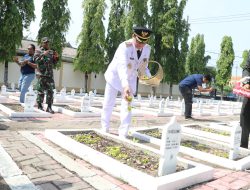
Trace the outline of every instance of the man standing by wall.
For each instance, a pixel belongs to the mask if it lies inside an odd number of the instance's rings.
[[[37,85],[37,89],[38,93],[37,98],[38,109],[44,110],[42,104],[44,100],[44,97],[46,91],[46,102],[48,105],[46,111],[53,114],[55,112],[52,110],[53,98],[53,90],[55,87],[54,79],[53,74],[53,67],[57,62],[59,57],[57,52],[50,49],[49,45],[49,41],[48,37],[44,37],[43,39],[42,37],[42,44],[41,51],[38,51],[35,55],[35,61],[37,64],[37,76],[38,80]]]
[[[129,126],[131,123],[131,112],[129,108],[128,103],[131,99],[136,90],[137,70],[142,63],[149,61],[151,47],[147,43],[148,40],[152,31],[144,27],[133,27],[134,32],[131,39],[120,44],[115,54],[113,59],[104,75],[106,80],[106,84],[104,97],[103,108],[101,117],[102,131],[109,132],[111,114],[113,109],[118,91],[120,91],[122,95],[122,100],[121,104],[120,117],[121,123],[119,129],[119,136],[125,138],[127,137]],[[149,70],[147,68],[146,74],[150,76]]]
[[[21,67],[20,72],[21,70],[21,77],[20,75],[18,86],[20,90],[20,103],[24,103],[25,95],[30,85],[34,79],[35,77],[35,69],[37,66],[35,63],[34,59],[35,45],[31,44],[28,47],[28,53],[24,55],[20,62],[16,56],[14,59],[14,61]]]

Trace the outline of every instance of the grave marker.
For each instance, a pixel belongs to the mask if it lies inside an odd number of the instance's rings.
[[[165,101],[163,98],[159,103],[159,113],[164,113]]]
[[[33,86],[31,86],[30,85],[29,90],[25,95],[24,104],[24,112],[34,112],[34,106],[36,102],[36,95],[33,90]]]
[[[179,151],[181,139],[181,127],[176,121],[176,117],[172,117],[169,123],[163,128],[161,141],[160,150],[160,159],[159,163],[158,176],[162,176],[173,173],[176,171],[177,159],[177,155]]]
[[[231,124],[233,125],[231,130],[230,145],[229,159],[234,160],[237,158],[238,158],[239,154],[239,149],[241,141],[241,136],[242,130],[240,126],[239,122],[235,122]]]
[[[5,85],[2,85],[1,88],[1,95],[7,95],[7,89]]]
[[[90,105],[90,96],[89,98],[87,92],[83,98],[82,97],[81,108],[81,112],[89,112],[90,110],[89,111]]]

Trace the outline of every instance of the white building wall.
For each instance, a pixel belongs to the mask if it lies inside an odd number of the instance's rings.
[[[73,68],[73,64],[71,63],[62,62],[62,67],[58,70],[54,70],[54,77],[55,83],[57,90],[61,90],[61,88],[66,87],[68,92],[72,89],[75,89],[78,93],[80,88],[84,88],[85,80],[84,73],[82,73],[78,71],[74,71]],[[90,87],[89,91],[90,90],[98,89],[97,90],[98,93],[103,94],[104,92],[106,82],[105,81],[104,75],[101,73],[97,74],[93,73],[90,75],[90,79],[88,82]],[[9,85],[13,82],[15,83],[17,88],[18,82],[18,80],[20,76],[20,68],[16,63],[10,62],[9,61],[8,79]],[[161,96],[165,97],[168,96],[169,90],[169,85],[167,84],[160,84],[158,88],[157,86],[156,92],[157,96],[163,95]],[[139,84],[139,94],[146,96],[152,92],[152,88],[149,86]],[[4,64],[0,64],[0,83],[3,84],[4,80]],[[180,96],[179,90],[178,89],[178,85],[174,85],[173,88],[173,96]],[[33,86],[36,82],[36,78],[33,82]]]

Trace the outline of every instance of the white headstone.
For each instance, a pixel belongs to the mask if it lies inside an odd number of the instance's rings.
[[[5,85],[2,85],[1,88],[1,95],[6,95],[7,93],[7,89]]]
[[[66,95],[66,88],[65,87],[61,89],[60,94],[61,98],[60,96],[61,99],[65,99]]]
[[[83,89],[81,87],[80,89],[80,95],[84,94],[83,93]]]
[[[34,106],[36,102],[36,95],[33,90],[33,86],[31,86],[30,85],[29,90],[30,91],[26,92],[24,102],[24,112],[34,112]]]
[[[217,113],[220,114],[221,112],[220,107],[221,109],[221,101],[219,101],[217,105]]]
[[[157,99],[156,95],[155,97],[154,95],[153,100],[156,101]]]
[[[160,149],[160,159],[159,163],[158,176],[162,176],[173,173],[176,171],[177,159],[177,153],[178,155],[181,139],[181,127],[176,121],[175,115],[174,117],[172,117],[169,123],[163,128]]]
[[[163,98],[159,103],[159,113],[164,113],[165,101]]]
[[[140,94],[137,95],[137,99],[140,103],[142,99]]]
[[[181,106],[181,115],[184,115],[185,109],[185,103],[184,99],[182,99]]]
[[[71,96],[74,96],[75,94],[75,90],[73,88],[71,91]]]
[[[149,107],[153,107],[153,97],[151,96],[149,100]]]
[[[166,99],[165,104],[166,108],[170,107],[169,106],[170,101],[169,100],[169,95]]]
[[[53,95],[55,98],[57,94],[57,90],[55,89],[53,89]]]
[[[238,158],[239,154],[239,149],[241,141],[241,137],[242,129],[240,126],[239,122],[236,122],[231,124],[233,125],[231,130],[230,145],[229,159],[233,160],[237,158]]]
[[[90,110],[89,111],[90,105],[90,100],[87,93],[86,93],[84,97],[82,98],[81,107],[81,112],[89,112]]]
[[[94,99],[94,94],[91,90],[89,93],[89,97],[90,103],[92,103]]]
[[[202,114],[203,113],[202,104],[203,104],[202,100],[200,100],[199,105],[199,113]]]
[[[15,89],[15,85],[12,81],[11,86],[11,90],[14,91]]]

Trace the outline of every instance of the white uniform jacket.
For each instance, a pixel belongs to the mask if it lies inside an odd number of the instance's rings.
[[[108,83],[114,88],[122,92],[122,91],[125,86],[129,86],[132,91],[132,93],[135,93],[136,89],[137,74],[137,70],[142,63],[149,60],[150,53],[151,47],[147,44],[143,47],[140,58],[138,60],[136,48],[132,42],[132,39],[129,40],[124,42],[120,44],[116,51],[113,59],[109,65],[104,75],[107,83]],[[150,77],[150,73],[148,69],[147,68],[146,74]]]

